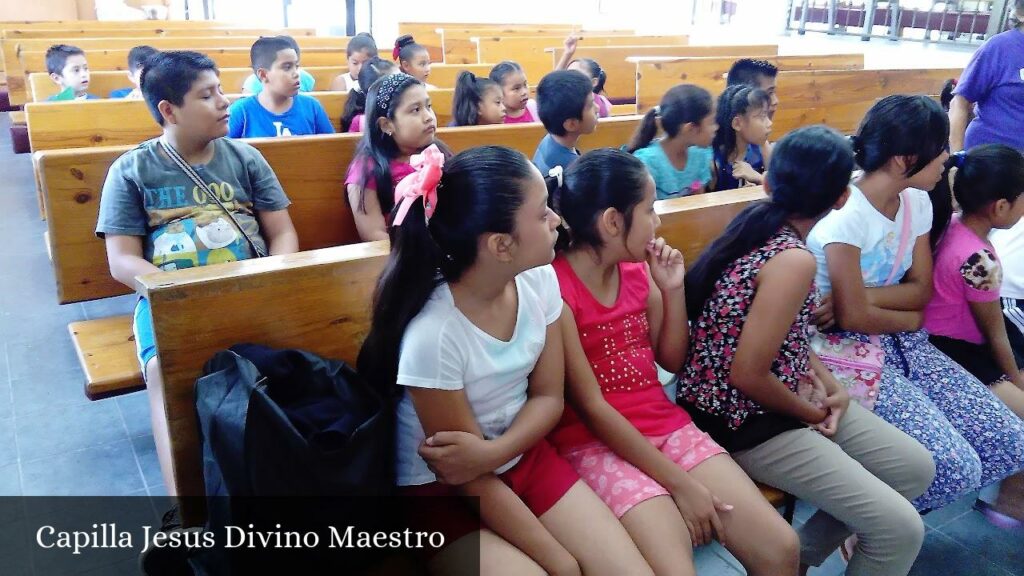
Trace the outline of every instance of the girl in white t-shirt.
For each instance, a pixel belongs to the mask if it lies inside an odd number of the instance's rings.
[[[937,476],[928,491],[913,502],[920,510],[940,507],[1024,467],[1024,423],[1004,406],[982,383],[932,345],[922,327],[924,309],[932,295],[932,255],[929,240],[933,217],[929,193],[944,176],[949,121],[938,103],[926,97],[897,95],[882,99],[869,110],[853,140],[857,163],[865,172],[852,183],[849,201],[816,224],[807,241],[818,262],[816,285],[826,300],[817,320],[821,329],[836,325],[845,337],[866,341],[877,335],[885,352],[882,382],[874,409],[877,414],[919,441],[933,453]]]
[[[523,154],[504,147],[488,146],[467,150],[444,162],[442,153],[433,146],[410,159],[416,171],[396,186],[390,257],[375,290],[372,325],[358,359],[359,370],[374,384],[393,393],[396,400],[396,475],[400,495],[479,497],[479,517],[466,506],[453,506],[429,522],[444,530],[448,544],[429,560],[433,572],[451,574],[455,563],[479,556],[481,566],[464,567],[483,574],[652,574],[638,550],[618,520],[544,439],[562,415],[564,368],[559,323],[563,306],[555,273],[551,267],[559,217],[548,207],[546,182]]]

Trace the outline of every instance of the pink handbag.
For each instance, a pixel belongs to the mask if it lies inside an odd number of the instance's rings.
[[[884,362],[884,353],[879,336],[870,336],[868,343],[834,334],[823,334],[811,325],[810,342],[811,348],[842,385],[846,388],[851,399],[867,409],[872,411],[877,400]],[[909,243],[911,232],[911,210],[906,192],[901,194],[901,204],[904,210],[900,240],[893,267],[884,285],[890,285],[901,266]]]

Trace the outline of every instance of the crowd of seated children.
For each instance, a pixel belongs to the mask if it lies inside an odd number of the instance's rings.
[[[534,155],[533,162],[544,175],[554,168],[566,168],[579,154],[576,145],[582,135],[593,133],[598,124],[597,108],[590,82],[580,72],[563,70],[552,72],[544,76],[537,87],[538,109],[539,115],[547,133],[540,142]]]
[[[77,47],[64,44],[58,44],[49,47],[45,56],[47,71],[52,81],[61,88],[60,92],[49,97],[47,101],[98,99],[100,97],[87,93],[90,81],[90,73],[84,50]]]
[[[342,91],[347,92],[360,91],[361,86],[370,86],[361,84],[359,80],[359,75],[363,65],[370,60],[378,57],[378,50],[374,39],[369,33],[361,32],[352,37],[346,46],[347,70],[333,79],[330,87],[330,91]]]
[[[605,94],[604,86],[607,79],[607,74],[595,60],[588,58],[573,59],[579,39],[574,35],[570,35],[564,42],[565,49],[560,60],[556,65],[555,70],[576,70],[588,76],[591,80],[599,117],[603,118],[611,116],[612,104]]]
[[[144,67],[140,82],[146,105],[162,129],[162,136],[147,141],[118,158],[110,168],[102,191],[96,234],[105,240],[111,276],[134,290],[136,276],[163,270],[174,270],[250,258],[262,255],[297,252],[298,238],[287,209],[290,203],[275,175],[259,151],[244,142],[228,138],[228,101],[221,90],[217,69],[211,59],[196,52],[170,51],[154,55]],[[147,384],[157,454],[169,493],[175,493],[161,375],[148,302],[140,298],[135,308],[133,326],[139,361]],[[204,190],[173,160],[175,156],[190,167],[206,185]]]
[[[1009,409],[983,383],[931,344],[923,328],[923,313],[933,295],[933,262],[930,238],[933,220],[933,203],[928,194],[944,176],[949,138],[949,119],[938,103],[928,97],[896,95],[883,98],[868,111],[852,141],[857,165],[863,172],[851,182],[849,198],[843,207],[828,214],[811,230],[807,244],[817,259],[816,287],[824,299],[816,323],[845,341],[877,344],[884,352],[884,363],[873,412],[913,437],[930,451],[936,466],[936,477],[927,491],[913,501],[918,510],[937,508],[1024,468],[1024,422]]]
[[[116,99],[120,98],[132,100],[141,100],[143,97],[140,87],[140,81],[142,70],[147,60],[160,51],[150,46],[143,45],[134,47],[129,51],[127,76],[134,88],[115,89],[109,94],[109,98]]]
[[[524,71],[520,65],[513,61],[503,61],[493,67],[489,74],[489,78],[501,87],[506,111],[504,122],[508,124],[527,123],[540,121],[536,103],[529,95],[529,84]]]
[[[423,46],[417,43],[411,35],[404,35],[396,39],[393,51],[393,60],[399,64],[400,71],[417,79],[429,90],[433,90],[437,87],[427,83],[430,72],[431,63],[429,51]]]
[[[326,112],[318,100],[311,96],[300,93],[300,73],[299,56],[292,44],[282,37],[265,37],[257,40],[250,50],[252,67],[264,88],[257,94],[239,99],[230,106],[229,136],[233,138],[274,137],[334,133],[334,129]]]
[[[711,144],[718,128],[715,118],[714,100],[708,91],[696,85],[682,84],[669,89],[662,98],[659,104],[646,112],[626,149],[642,161],[654,179],[658,200],[703,193],[712,179],[712,161]],[[659,131],[664,133],[663,137],[655,138]]]
[[[243,81],[242,94],[247,95],[252,95],[257,94],[263,90],[264,84],[255,71]],[[300,83],[299,88],[299,92],[310,92],[314,91],[315,85],[315,78],[309,73],[299,68]],[[295,52],[297,61],[301,59],[301,50],[298,44],[293,37],[286,35],[282,35],[277,37],[283,39]]]
[[[457,78],[453,98],[451,126],[468,126],[498,124],[503,124],[506,114],[501,87],[492,80],[486,77],[479,77],[469,71],[461,71]]]
[[[768,140],[772,124],[770,109],[771,97],[763,90],[746,85],[738,84],[727,87],[719,97],[716,114],[716,122],[719,127],[712,142],[713,162],[713,181],[711,186],[713,190],[728,190],[763,183],[763,174],[770,158],[770,148]]]
[[[367,99],[366,92],[379,78],[398,72],[398,67],[394,62],[382,59],[378,57],[373,57],[361,65],[357,87],[350,90],[343,112],[341,121],[342,131],[357,133],[362,132]]]
[[[674,373],[684,366],[688,338],[683,255],[656,236],[660,220],[654,209],[655,185],[641,161],[624,151],[607,148],[587,152],[564,172],[564,178],[550,178],[553,201],[566,224],[554,266],[564,306],[561,321],[566,371],[567,405],[549,440],[620,520],[655,574],[694,573],[692,547],[708,544],[716,535],[751,574],[797,575],[799,543],[794,531],[764,499],[757,488],[716,442],[693,423],[688,413],[667,397],[658,378],[658,365]]]
[[[446,147],[436,140],[436,119],[425,84],[408,74],[398,72],[381,78],[368,88],[363,134],[346,176],[346,197],[351,208],[357,230],[362,242],[388,239],[387,218],[394,204],[393,193],[395,184],[414,171],[409,159],[435,142],[447,153]]]

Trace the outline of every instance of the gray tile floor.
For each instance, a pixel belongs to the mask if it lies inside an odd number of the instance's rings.
[[[0,120],[0,235],[5,239],[0,245],[0,495],[164,495],[155,454],[146,397],[139,393],[93,402],[84,398],[82,374],[65,327],[70,321],[128,313],[134,301],[129,297],[79,304],[58,306],[52,273],[43,242],[44,223],[39,220],[29,155],[14,156],[11,151],[6,113]],[[918,575],[1024,575],[1024,532],[1006,532],[993,527],[972,507],[974,495],[924,517],[928,530],[924,548],[911,574]],[[698,571],[707,575],[736,575],[744,571],[722,547],[713,544],[696,551]],[[833,555],[821,568],[811,571],[812,576],[842,574],[844,566],[838,555]],[[798,523],[807,519],[814,510],[800,505],[797,515]],[[935,55],[926,49],[912,48],[910,52],[926,59]],[[790,40],[788,50],[798,50]]]

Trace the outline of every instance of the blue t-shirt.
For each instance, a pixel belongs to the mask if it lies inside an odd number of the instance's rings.
[[[656,139],[646,147],[636,150],[633,154],[646,165],[654,180],[656,187],[658,200],[687,196],[707,185],[711,179],[711,165],[712,153],[710,148],[693,146],[688,148],[686,166],[681,170],[674,167],[661,146],[661,139]]]
[[[580,156],[577,150],[566,147],[556,141],[551,134],[547,134],[541,141],[536,151],[532,161],[540,171],[542,175],[547,176],[550,169],[556,166],[560,166],[564,169],[573,161]]]
[[[254,73],[247,77],[243,83],[243,92],[255,95],[263,90],[263,85]],[[315,83],[315,78],[309,73],[304,70],[300,69],[300,92],[309,92],[313,91]]]
[[[716,191],[736,189],[741,187],[746,184],[741,184],[739,180],[733,177],[733,170],[731,165],[725,157],[716,150],[713,152],[717,178],[715,188]],[[743,159],[756,171],[763,174],[765,170],[764,161],[761,152],[760,147],[750,143]]]
[[[966,150],[980,144],[999,143],[1024,151],[1024,92],[1024,33],[1015,29],[998,34],[990,39],[976,51],[960,77],[955,93],[975,103],[974,118],[967,127],[964,143]]]
[[[233,103],[229,109],[229,137],[237,138],[269,137],[334,133],[334,129],[322,105],[315,98],[298,93],[293,99],[292,107],[283,114],[274,114],[265,109],[259,102],[256,96],[245,97]]]
[[[114,99],[122,99],[128,96],[132,92],[133,88],[123,88],[121,89],[117,89],[110,92],[109,98]]]

